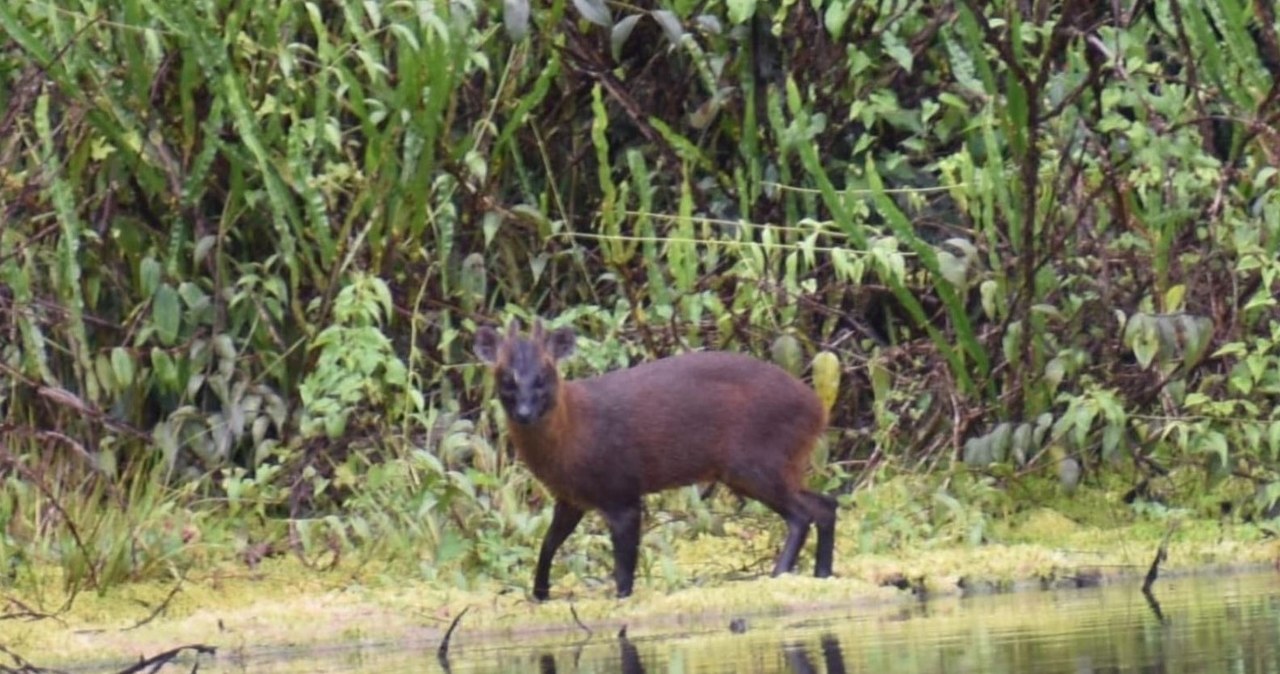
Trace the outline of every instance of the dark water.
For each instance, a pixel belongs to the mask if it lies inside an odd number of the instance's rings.
[[[660,627],[632,628],[629,638],[618,638],[616,632],[560,635],[550,642],[457,642],[448,661],[453,674],[500,672],[567,673],[787,673],[1065,672],[1280,672],[1280,574],[1255,573],[1163,580],[1155,586],[1156,607],[1147,601],[1134,583],[1100,588],[941,599],[880,608],[745,618],[746,631],[734,634],[726,618],[679,635]],[[261,671],[443,671],[431,646],[389,652],[330,653],[320,661],[263,664]],[[242,670],[258,670],[248,661]]]

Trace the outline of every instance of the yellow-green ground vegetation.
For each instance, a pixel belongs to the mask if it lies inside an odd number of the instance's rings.
[[[180,581],[170,578],[120,583],[100,592],[81,592],[68,608],[44,619],[12,619],[0,623],[0,642],[44,665],[131,660],[189,642],[216,645],[221,653],[257,657],[288,648],[397,647],[438,643],[450,622],[467,608],[454,640],[459,643],[517,639],[530,643],[580,630],[579,621],[599,633],[612,633],[627,625],[630,634],[663,633],[693,626],[726,624],[735,617],[823,610],[878,611],[887,606],[976,592],[1034,591],[1140,580],[1167,536],[1168,559],[1161,565],[1161,576],[1229,571],[1272,565],[1280,554],[1280,543],[1255,524],[1174,512],[1158,518],[1119,503],[1092,489],[1076,493],[1073,502],[1094,500],[1086,516],[1073,517],[1062,500],[1006,516],[971,513],[968,519],[939,518],[933,537],[909,538],[889,533],[878,517],[920,506],[894,496],[920,496],[934,487],[902,478],[866,491],[852,508],[844,508],[838,532],[836,578],[819,580],[800,574],[773,579],[763,575],[781,531],[762,513],[735,513],[731,499],[717,499],[711,518],[723,518],[716,533],[693,533],[676,520],[657,526],[646,536],[635,597],[614,600],[608,552],[598,522],[568,542],[553,576],[553,600],[539,604],[528,598],[529,557],[508,578],[476,578],[464,588],[445,577],[432,580],[410,572],[405,564],[353,556],[319,570],[291,555],[273,556],[250,567],[228,560],[184,571]],[[66,599],[60,574],[48,568],[27,572],[4,589],[10,613],[20,608],[53,610]],[[987,519],[982,540],[967,539],[974,519]]]

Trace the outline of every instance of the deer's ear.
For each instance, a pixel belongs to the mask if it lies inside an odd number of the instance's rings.
[[[557,360],[562,359],[570,355],[575,351],[576,345],[576,333],[572,327],[563,327],[550,332],[545,339],[546,347],[549,353]]]
[[[477,330],[474,336],[473,349],[476,355],[483,361],[487,363],[492,364],[496,362],[498,357],[498,352],[502,339],[496,330],[488,326],[483,326]]]

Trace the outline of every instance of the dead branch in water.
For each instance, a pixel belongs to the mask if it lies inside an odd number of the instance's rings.
[[[144,670],[155,672],[173,660],[184,651],[191,650],[198,655],[213,655],[217,652],[215,647],[202,644],[191,644],[174,648],[149,658],[142,659],[133,665],[116,674],[135,674]],[[198,668],[198,664],[193,667],[193,673]]]
[[[1158,548],[1156,555],[1146,575],[1142,588],[1143,594],[1150,594],[1152,587],[1158,578],[1160,564],[1167,560],[1168,556],[1168,546],[1172,535],[1174,531],[1174,527],[1170,526]]]
[[[437,660],[446,673],[451,671],[448,656],[449,647],[451,638],[455,630],[464,616],[469,610],[470,606],[463,609],[453,620],[450,624],[437,650]]]

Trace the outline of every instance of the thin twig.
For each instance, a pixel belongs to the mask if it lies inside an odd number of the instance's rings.
[[[586,625],[580,618],[576,610],[576,607],[571,603],[569,606],[572,616],[577,625],[587,633],[589,638],[593,636],[593,630]]]
[[[117,674],[135,674],[149,668],[149,671],[153,673],[159,670],[164,665],[169,663],[184,651],[191,650],[198,655],[216,655],[216,648],[203,644],[190,644],[177,647],[148,658],[143,659],[131,666],[116,673]]]
[[[21,461],[3,449],[0,449],[0,465],[8,465],[21,474],[30,483],[34,483],[43,496],[48,499],[50,507],[58,513],[72,538],[79,553],[83,555],[92,587],[96,588],[100,587],[95,561],[95,556],[91,554],[80,533],[75,521],[63,506],[57,496],[43,480]]]
[[[0,672],[7,674],[11,673],[32,674],[65,674],[60,670],[56,670],[40,667],[32,663],[21,656],[5,647],[0,644],[0,652],[12,658],[15,664],[14,668],[0,664]]]
[[[448,654],[451,638],[455,630],[463,617],[469,611],[470,606],[463,609],[453,620],[450,624],[437,650],[437,659],[443,669],[447,672],[451,671],[448,658]]]
[[[58,614],[64,612],[69,608],[69,604],[63,606],[58,612],[50,613],[36,610],[18,599],[11,597],[4,597],[7,604],[7,609],[17,609],[15,610],[7,610],[0,615],[0,621],[9,620],[39,621],[40,620],[51,619],[65,627],[67,623]]]
[[[147,616],[129,627],[122,628],[121,631],[129,631],[144,626],[166,611],[173,599],[183,588],[185,577],[180,577],[178,581],[161,603]]]

